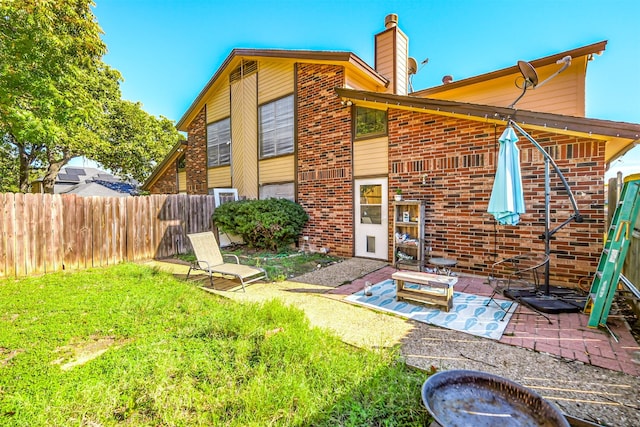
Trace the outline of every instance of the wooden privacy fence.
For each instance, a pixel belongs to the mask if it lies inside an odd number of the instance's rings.
[[[158,195],[135,197],[85,197],[67,195],[5,193],[0,196],[0,276],[21,276],[110,265],[126,261],[136,261],[154,258],[162,258],[185,252],[188,247],[186,233],[211,230],[211,218],[215,205],[213,196],[189,195]]]

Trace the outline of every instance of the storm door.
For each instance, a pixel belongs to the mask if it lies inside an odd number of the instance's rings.
[[[375,258],[384,260],[388,260],[388,186],[386,178],[356,179],[355,204],[355,257]]]

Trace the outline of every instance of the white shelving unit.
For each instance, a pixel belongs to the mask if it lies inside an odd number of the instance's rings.
[[[394,215],[393,256],[395,268],[419,271],[423,271],[425,266],[424,251],[424,204],[420,201],[407,200],[394,202]]]

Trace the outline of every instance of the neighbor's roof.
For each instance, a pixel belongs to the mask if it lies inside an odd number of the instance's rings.
[[[242,59],[251,58],[255,59],[262,58],[268,58],[291,59],[317,63],[346,63],[359,72],[368,76],[382,86],[386,86],[389,81],[384,77],[375,71],[371,66],[351,52],[330,51],[293,50],[271,49],[234,49],[229,55],[204,87],[188,109],[177,123],[176,128],[182,131],[187,131],[186,127],[195,113],[197,113],[202,107],[209,91],[219,78],[224,75],[227,68],[237,60]]]
[[[138,194],[136,187],[130,183],[99,180],[90,180],[70,187],[59,192],[59,194],[75,194],[81,196],[119,197],[124,197]]]
[[[427,97],[430,95],[451,90],[457,88],[488,81],[514,74],[520,74],[518,66],[514,66],[479,75],[446,84],[444,84],[410,93],[414,96]],[[589,56],[595,54],[600,54],[606,49],[607,41],[600,41],[600,42],[555,54],[534,60],[529,63],[536,69],[553,64],[560,60],[566,56],[571,56],[571,58],[578,58],[584,56]]]
[[[406,96],[341,88],[335,88],[337,94],[345,100],[349,100],[358,105],[373,108],[383,109],[392,108],[457,117],[471,120],[505,124],[508,117],[523,126],[528,128],[607,141],[605,152],[605,161],[609,163],[625,153],[634,146],[640,143],[640,124],[620,122],[531,111],[502,107],[426,98],[410,95]]]

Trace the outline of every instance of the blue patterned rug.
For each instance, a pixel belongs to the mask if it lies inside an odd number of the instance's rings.
[[[363,290],[348,296],[346,300],[378,310],[389,312],[407,318],[445,328],[459,331],[482,337],[498,340],[500,339],[516,307],[515,304],[502,321],[498,320],[505,313],[493,302],[487,306],[484,306],[490,298],[471,294],[454,291],[453,306],[449,312],[436,308],[437,306],[414,304],[404,301],[398,302],[396,298],[396,288],[393,280],[389,279],[372,286],[372,296],[365,296]],[[510,305],[511,301],[493,299],[505,309]],[[412,284],[405,283],[405,287],[411,287]]]

